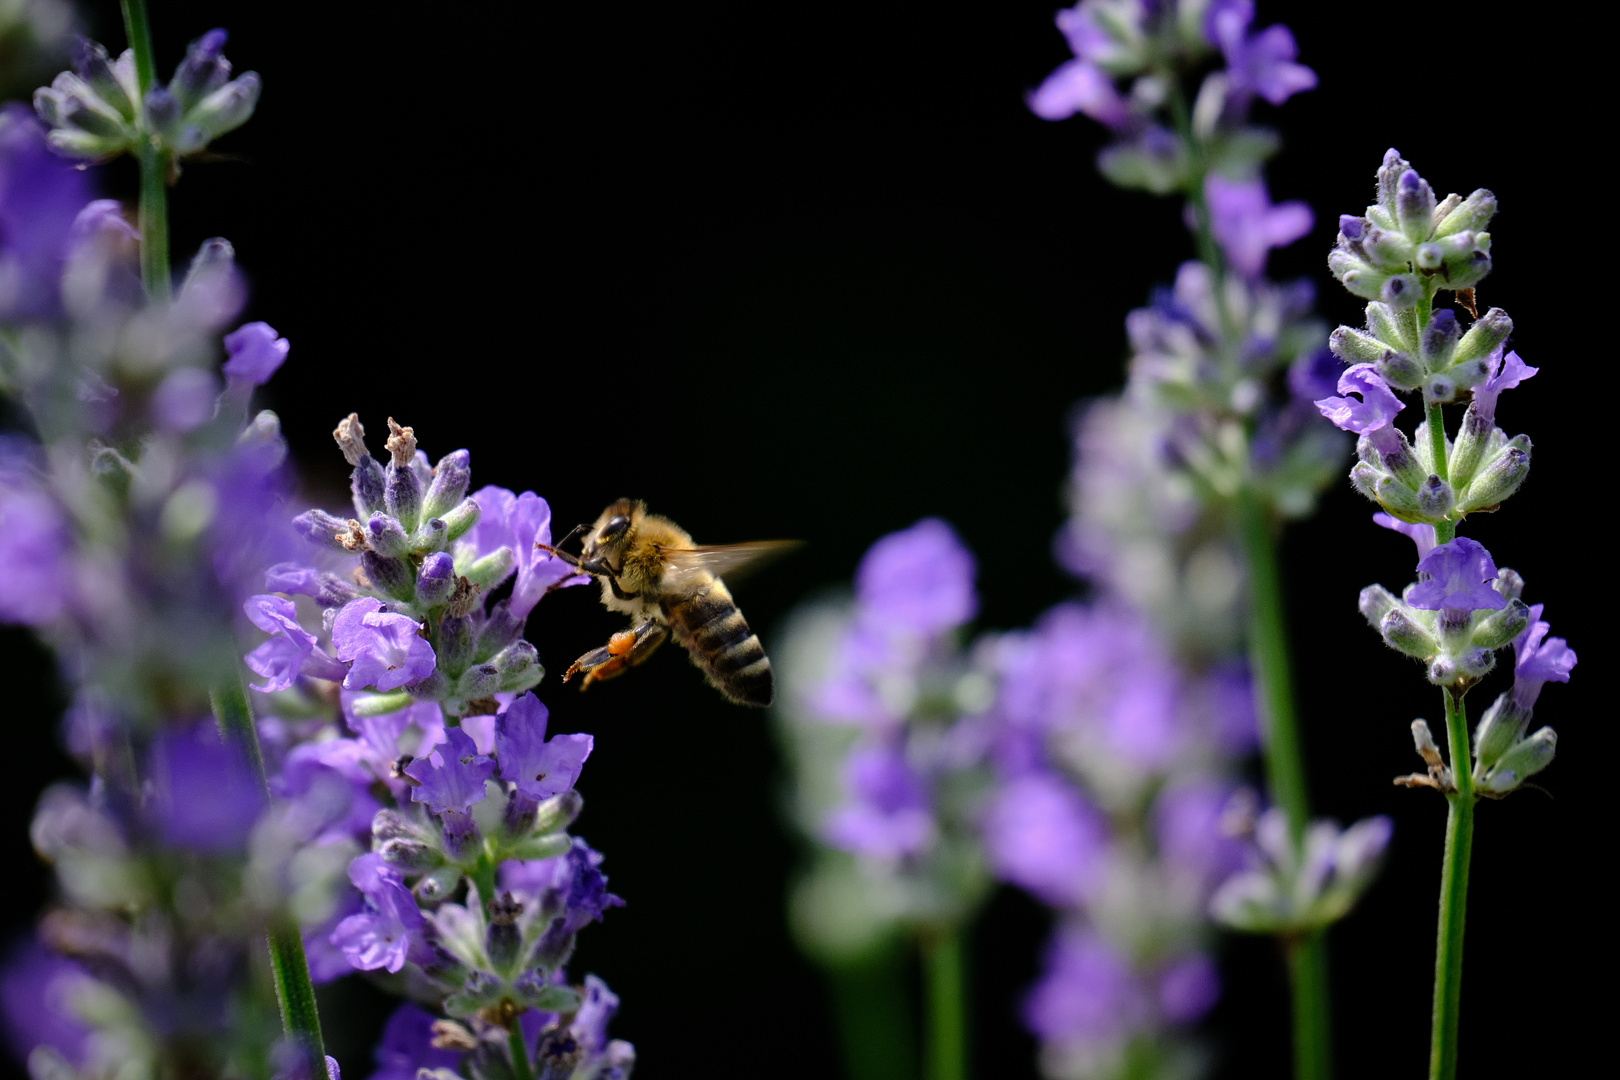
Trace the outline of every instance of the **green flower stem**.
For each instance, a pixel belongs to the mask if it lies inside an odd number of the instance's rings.
[[[968,1073],[967,1062],[966,997],[965,960],[960,929],[952,927],[926,938],[922,945],[927,1002],[927,1038],[924,1076],[929,1080],[966,1080]]]
[[[1327,1080],[1332,1074],[1331,1047],[1331,1021],[1325,935],[1325,930],[1318,930],[1287,945],[1287,956],[1292,990],[1294,1077]]]
[[[486,851],[480,851],[474,868],[470,875],[479,893],[480,901],[487,912],[489,903],[494,899],[496,888],[495,865]]]
[[[138,226],[141,238],[141,268],[143,287],[152,299],[167,301],[171,294],[167,196],[167,181],[170,164],[169,155],[148,142],[140,146],[137,152],[140,180]],[[150,28],[144,0],[120,0],[126,31],[135,59],[137,82],[143,96],[154,84],[155,77]]]
[[[285,1033],[305,1047],[310,1056],[313,1077],[325,1076],[325,1054],[317,1006],[298,926],[285,912],[279,912],[270,920],[267,936],[277,998]],[[218,685],[210,695],[213,710],[223,737],[241,746],[260,792],[268,799],[269,791],[265,767],[250,703],[240,680],[237,676]]]
[[[1446,445],[1445,423],[1442,406],[1438,403],[1431,403],[1426,406],[1426,421],[1435,472],[1441,479],[1449,482],[1448,463]],[[1435,524],[1436,542],[1440,544],[1449,542],[1456,537],[1456,524],[1448,519]]]
[[[917,1049],[911,990],[908,977],[909,943],[896,939],[879,942],[861,956],[825,960],[823,968],[832,997],[843,1053],[846,1080],[917,1080]]]
[[[533,1080],[534,1076],[529,1060],[520,1025],[515,1019],[508,1033],[508,1044],[513,1063],[514,1080]]]
[[[1430,1080],[1452,1080],[1456,1075],[1462,963],[1468,881],[1476,798],[1473,788],[1469,737],[1464,703],[1448,690],[1444,690],[1450,763],[1456,791],[1447,796],[1449,806],[1441,887],[1431,1039]]]
[[[1257,702],[1263,725],[1263,764],[1268,788],[1276,805],[1284,810],[1295,849],[1299,850],[1310,815],[1302,750],[1296,720],[1280,574],[1270,518],[1259,496],[1245,485],[1235,498],[1239,531],[1246,557],[1249,579],[1251,661],[1257,685]],[[1331,1024],[1324,934],[1320,931],[1287,946],[1292,994],[1295,1071],[1296,1080],[1327,1080],[1331,1075]]]

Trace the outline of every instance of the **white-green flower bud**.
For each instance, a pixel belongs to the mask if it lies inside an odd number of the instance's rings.
[[[1415,390],[1424,383],[1425,375],[1422,366],[1405,353],[1386,349],[1373,363],[1378,374],[1390,385],[1403,390]]]
[[[446,541],[453,541],[459,538],[478,522],[481,515],[479,504],[470,498],[466,498],[450,511],[441,516],[446,526]]]
[[[1434,213],[1437,202],[1432,187],[1413,170],[1408,167],[1397,179],[1395,194],[1395,213],[1402,233],[1414,244],[1420,243],[1428,238],[1434,228]]]
[[[1438,223],[1434,231],[1435,238],[1444,238],[1465,230],[1478,232],[1486,227],[1497,210],[1497,201],[1493,193],[1482,188],[1476,190],[1447,213]],[[1448,196],[1448,203],[1452,197]]]
[[[1383,303],[1375,302],[1367,305],[1365,312],[1366,324],[1369,331],[1388,346],[1407,353],[1416,353],[1417,347],[1415,313],[1411,311],[1399,313]]]
[[[1426,660],[1435,656],[1439,649],[1439,643],[1432,633],[1413,617],[1406,605],[1401,604],[1392,607],[1384,614],[1378,624],[1378,629],[1386,644],[1408,656]]]
[[[1374,498],[1385,510],[1404,521],[1413,522],[1422,522],[1424,518],[1419,508],[1416,491],[1395,477],[1384,475],[1377,480]]]
[[[1404,309],[1414,307],[1422,294],[1423,286],[1415,274],[1404,273],[1393,275],[1384,280],[1378,292],[1378,299],[1395,309]]]
[[[1498,649],[1507,645],[1522,631],[1529,621],[1529,608],[1522,600],[1512,599],[1504,609],[1490,613],[1475,626],[1471,639],[1473,645],[1489,649]]]
[[[1460,364],[1470,360],[1485,358],[1499,345],[1505,341],[1512,331],[1514,322],[1502,308],[1491,308],[1464,334],[1453,353],[1452,364]]]
[[[1520,741],[1503,755],[1481,784],[1482,791],[1494,794],[1504,794],[1515,789],[1531,776],[1545,769],[1555,758],[1557,738],[1556,733],[1550,727],[1543,727],[1528,738]]]
[[[1330,334],[1329,347],[1333,355],[1348,365],[1359,363],[1377,363],[1384,354],[1392,351],[1384,342],[1370,335],[1346,326],[1340,326]]]
[[[1444,252],[1439,244],[1430,242],[1418,245],[1414,250],[1413,261],[1415,268],[1424,273],[1432,273],[1438,271],[1443,264],[1444,258]]]
[[[1454,505],[1454,493],[1450,485],[1436,474],[1431,474],[1417,490],[1417,501],[1419,512],[1427,519],[1438,521],[1444,519]]]
[[[1476,778],[1483,778],[1498,762],[1503,755],[1521,739],[1531,717],[1531,713],[1518,707],[1508,692],[1497,697],[1484,713],[1475,729],[1474,747],[1476,766]]]
[[[1517,491],[1527,477],[1530,466],[1530,442],[1527,436],[1519,435],[1507,443],[1480,471],[1467,490],[1458,508],[1465,513],[1494,508]]]
[[[1405,270],[1414,259],[1414,247],[1411,241],[1398,232],[1385,231],[1374,226],[1367,229],[1361,242],[1361,247],[1369,264],[1378,269],[1393,272]]]
[[[1449,403],[1455,399],[1457,388],[1455,382],[1447,375],[1433,375],[1428,378],[1423,385],[1424,398],[1426,405]]]
[[[1499,594],[1510,601],[1518,600],[1522,595],[1525,583],[1521,575],[1510,568],[1503,567],[1499,569],[1497,579],[1494,587]]]
[[[1355,489],[1369,499],[1378,502],[1377,484],[1387,476],[1373,465],[1363,461],[1358,461],[1352,468],[1350,475],[1351,482]]]
[[[1363,589],[1358,598],[1358,608],[1375,630],[1380,629],[1382,621],[1386,614],[1397,606],[1399,602],[1384,586],[1374,584]]]
[[[1463,232],[1447,238],[1438,244],[1443,253],[1443,263],[1440,271],[1445,288],[1456,289],[1470,288],[1490,272],[1492,262],[1489,254],[1491,234]]]

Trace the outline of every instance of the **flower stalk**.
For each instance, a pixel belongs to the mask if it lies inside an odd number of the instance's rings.
[[[143,285],[148,295],[157,300],[167,300],[171,294],[167,196],[167,182],[170,165],[169,153],[151,140],[146,140],[136,151],[140,178],[138,225],[141,237],[141,273]],[[149,21],[144,0],[120,0],[127,36],[135,58],[137,84],[144,95],[155,85],[155,69]]]
[[[1460,696],[1444,688],[1450,758],[1456,791],[1447,794],[1448,810],[1440,900],[1431,1039],[1430,1080],[1454,1080],[1457,1068],[1462,959],[1465,928],[1467,894],[1476,798],[1469,762],[1469,741],[1465,707]]]
[[[923,943],[928,1019],[925,1080],[968,1080],[965,961],[961,929],[953,928],[942,930]]]

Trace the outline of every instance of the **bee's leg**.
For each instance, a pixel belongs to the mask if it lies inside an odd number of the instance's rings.
[[[574,662],[562,677],[565,684],[577,671],[585,674],[581,689],[587,689],[594,682],[616,677],[629,668],[645,661],[668,637],[668,629],[650,618],[633,629],[614,634],[607,645],[587,653]]]

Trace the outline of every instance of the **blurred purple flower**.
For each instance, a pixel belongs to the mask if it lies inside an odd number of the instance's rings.
[[[72,590],[72,537],[66,516],[36,478],[27,445],[11,437],[0,437],[0,621],[39,626],[55,621],[67,607]]]
[[[1498,570],[1489,552],[1471,538],[1460,537],[1436,547],[1418,562],[1419,582],[1410,588],[1404,599],[1413,607],[1422,610],[1440,610],[1455,620],[1474,610],[1500,610],[1506,607],[1506,599],[1491,585],[1497,580]]]
[[[1024,1002],[1023,1013],[1026,1025],[1040,1038],[1054,1042],[1106,1042],[1121,1039],[1142,1022],[1146,1011],[1143,993],[1126,960],[1093,931],[1068,929],[1060,931],[1049,948],[1043,975]]]
[[[428,757],[415,759],[404,770],[405,774],[419,783],[411,792],[411,801],[427,803],[432,813],[441,814],[450,811],[465,814],[472,804],[482,801],[487,795],[485,782],[495,771],[495,763],[489,757],[478,753],[473,740],[466,732],[457,727],[446,729],[444,743],[432,750]]]
[[[1043,119],[1055,121],[1069,118],[1079,111],[1113,130],[1124,126],[1130,117],[1129,109],[1115,87],[1112,77],[1092,63],[1077,59],[1066,62],[1053,71],[1027,99],[1029,109]]]
[[[456,1052],[434,1048],[432,1026],[435,1018],[414,1003],[405,1002],[392,1014],[373,1053],[375,1068],[368,1080],[416,1080],[419,1069],[455,1069],[461,1056]]]
[[[348,603],[337,614],[331,627],[334,652],[339,660],[353,662],[342,682],[346,689],[374,688],[379,691],[393,690],[426,677],[434,671],[435,655],[431,645],[417,633],[422,626],[407,616],[385,611],[381,602],[372,597],[360,597]]]
[[[393,974],[401,971],[424,920],[411,894],[377,853],[367,853],[352,860],[349,870],[350,881],[365,898],[365,912],[343,919],[331,934],[331,943],[347,955],[354,969],[369,970],[384,968]]]
[[[1100,882],[1108,841],[1105,821],[1072,786],[1050,773],[1037,772],[1016,777],[993,794],[982,825],[986,855],[994,871],[1003,879],[1029,891],[1053,907],[1070,907],[1091,893]]]
[[[276,336],[276,331],[266,323],[259,321],[246,324],[224,337],[224,343],[229,357],[221,370],[232,384],[249,387],[260,386],[267,382],[285,361],[290,347],[287,339]]]
[[[191,367],[181,367],[167,375],[153,393],[150,406],[153,423],[160,429],[180,433],[188,432],[200,426],[213,417],[220,388],[215,377],[211,372]]]
[[[90,187],[87,174],[51,152],[45,143],[45,132],[26,107],[12,102],[0,109],[0,320],[51,318],[57,313],[62,272],[74,220],[89,199]]]
[[[1221,988],[1219,974],[1211,960],[1203,954],[1195,954],[1175,961],[1160,973],[1158,990],[1159,1008],[1166,1019],[1175,1024],[1191,1023],[1201,1018],[1218,1000]]]
[[[1515,653],[1515,683],[1512,691],[1515,703],[1527,711],[1533,707],[1546,681],[1568,682],[1573,668],[1577,662],[1577,655],[1562,638],[1545,638],[1551,625],[1541,619],[1545,605],[1537,604],[1530,607],[1531,624],[1513,641]]]
[[[249,598],[242,607],[253,625],[272,635],[243,658],[248,668],[265,679],[264,684],[250,684],[253,689],[266,693],[287,689],[306,670],[314,677],[337,681],[345,679],[349,671],[344,666],[318,648],[317,639],[298,623],[293,602],[275,595],[259,594]]]
[[[1154,802],[1152,812],[1154,832],[1162,861],[1174,872],[1191,874],[1207,887],[1213,887],[1242,866],[1245,846],[1222,828],[1223,813],[1232,795],[1231,787],[1211,779],[1200,778],[1173,783],[1162,790]]]
[[[90,1032],[72,1011],[69,1001],[74,984],[89,978],[79,965],[47,949],[35,939],[29,938],[10,949],[0,973],[0,1012],[3,1016],[8,1044],[18,1060],[25,1060],[36,1046],[51,1046],[76,1065],[84,1065]]]
[[[1295,93],[1315,87],[1318,79],[1311,69],[1293,62],[1297,56],[1297,46],[1291,32],[1280,24],[1271,26],[1251,37],[1246,33],[1254,13],[1253,0],[1217,0],[1206,10],[1204,28],[1205,39],[1220,48],[1226,60],[1229,93],[1243,101],[1255,93],[1274,105],[1280,105]]]
[[[594,745],[589,734],[568,734],[546,739],[548,711],[533,693],[525,693],[496,716],[494,737],[501,778],[514,782],[518,791],[537,801],[573,788]]]
[[[1308,233],[1313,222],[1309,206],[1298,200],[1271,206],[1263,181],[1258,180],[1232,181],[1211,174],[1205,185],[1213,234],[1232,266],[1246,278],[1254,279],[1262,276],[1269,249],[1289,245]]]
[[[845,780],[852,802],[829,815],[824,827],[825,839],[830,845],[873,858],[892,859],[918,852],[934,838],[934,822],[924,781],[907,763],[898,750],[870,745],[853,750],[845,764]]]
[[[940,634],[971,620],[978,610],[974,588],[975,566],[973,557],[947,523],[930,517],[906,529],[879,538],[865,554],[856,572],[856,597],[861,609],[861,619],[878,627],[924,635]]]
[[[153,742],[149,764],[154,785],[153,809],[161,836],[172,845],[207,852],[226,852],[241,849],[265,805],[263,794],[238,748],[222,744],[213,725],[202,722],[189,731],[166,731]]]

